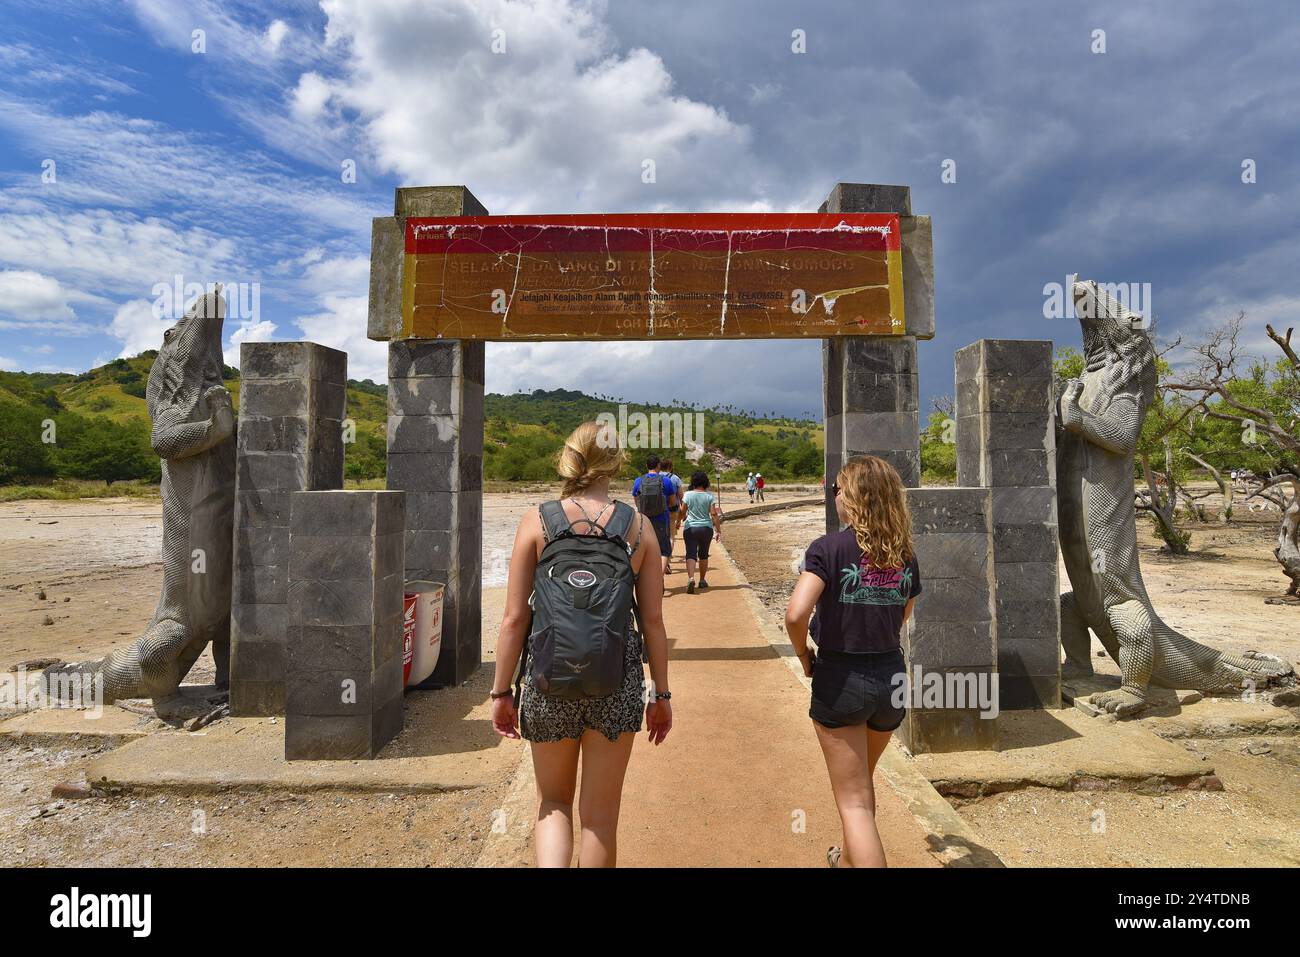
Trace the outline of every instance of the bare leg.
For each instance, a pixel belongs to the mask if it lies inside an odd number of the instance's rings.
[[[864,724],[829,730],[814,720],[813,724],[823,751],[844,833],[843,851],[838,865],[842,867],[887,867],[884,851],[875,823],[875,798],[871,772],[875,764],[870,754],[869,732]]]
[[[697,559],[685,559],[688,576],[689,579],[694,579],[697,563]]]
[[[880,757],[894,735],[892,731],[883,732],[874,730],[868,727],[867,731],[868,745],[868,776],[872,783],[872,809],[873,815],[875,810],[874,795],[874,771]]]
[[[579,809],[581,832],[579,867],[614,867],[616,863],[617,829],[625,774],[636,734],[624,731],[614,743],[597,731],[587,730],[581,739],[582,757],[582,780]]]
[[[538,867],[568,867],[572,859],[573,847],[573,805],[580,748],[578,740],[567,739],[557,742],[531,743],[534,768],[538,794],[538,808],[534,834],[534,843]]]
[[[699,564],[700,580],[703,581],[707,576],[707,574],[709,563],[708,559],[700,559]]]

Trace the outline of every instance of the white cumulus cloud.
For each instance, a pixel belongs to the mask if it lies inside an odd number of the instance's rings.
[[[749,131],[715,106],[680,94],[661,57],[644,47],[621,52],[603,20],[605,5],[564,0],[451,0],[436,5],[410,0],[324,0],[328,46],[342,52],[342,72],[329,77],[329,100],[358,115],[377,163],[409,184],[474,183],[492,212],[685,208],[752,208],[763,205],[753,193],[755,161],[750,152]],[[300,110],[326,101],[314,81],[300,82],[292,102]]]
[[[0,314],[6,314],[24,322],[43,322],[74,319],[76,314],[67,302],[67,294],[55,278],[30,270],[2,270],[0,274]]]
[[[132,357],[146,350],[159,348],[163,340],[163,332],[176,322],[170,315],[159,318],[151,301],[144,299],[133,299],[119,307],[110,324],[109,333],[124,343],[118,357]]]

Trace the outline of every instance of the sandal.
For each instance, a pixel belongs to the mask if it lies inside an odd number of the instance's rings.
[[[837,868],[842,855],[842,849],[837,846],[831,846],[827,852],[827,862],[829,867],[833,868]]]

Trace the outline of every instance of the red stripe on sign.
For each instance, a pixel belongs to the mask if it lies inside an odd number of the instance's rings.
[[[744,252],[771,250],[846,251],[895,251],[899,249],[898,216],[889,214],[621,214],[604,216],[591,216],[409,218],[406,225],[405,250],[408,254],[530,253],[687,251]]]

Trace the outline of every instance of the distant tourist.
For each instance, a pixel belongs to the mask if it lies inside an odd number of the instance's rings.
[[[746,486],[751,503],[751,505],[754,501],[756,490],[756,481],[754,475],[751,471],[748,475],[746,482]]]
[[[672,573],[671,562],[672,554],[675,549],[675,540],[682,521],[682,501],[684,486],[683,480],[674,473],[674,462],[670,459],[662,459],[660,463],[660,471],[672,479],[676,492],[676,501],[670,513],[669,548],[669,562],[664,573],[668,574]]]
[[[762,473],[755,473],[755,485],[756,499],[759,503],[764,501],[764,494],[765,482],[761,474]]]
[[[810,715],[824,755],[843,829],[843,846],[830,848],[826,857],[832,867],[886,866],[884,852],[875,821],[874,769],[893,732],[903,720],[905,709],[896,703],[895,690],[905,674],[900,642],[901,629],[911,614],[922,584],[912,545],[912,525],[900,476],[889,463],[869,455],[850,459],[839,472],[832,489],[839,518],[846,529],[817,538],[808,549],[786,611],[786,631],[812,685]],[[817,647],[816,654],[808,647],[809,619],[816,609],[810,634]]]
[[[686,552],[686,562],[688,577],[687,593],[694,594],[696,589],[695,573],[698,562],[699,576],[699,588],[703,590],[709,587],[706,579],[710,545],[713,540],[721,541],[722,513],[716,497],[707,491],[710,484],[707,472],[700,470],[693,473],[691,480],[691,490],[686,493],[683,500],[685,515],[683,536]]]
[[[538,867],[568,867],[574,854],[573,805],[580,757],[583,777],[579,810],[581,833],[578,862],[583,867],[614,867],[622,784],[636,732],[640,731],[644,684],[642,649],[647,652],[654,694],[644,710],[651,743],[661,744],[672,726],[667,670],[667,641],[662,615],[662,582],[656,544],[646,532],[649,521],[609,495],[609,482],[622,468],[626,458],[597,422],[586,422],[572,432],[561,453],[557,470],[563,482],[562,499],[527,511],[519,524],[510,561],[505,611],[497,643],[491,719],[498,735],[530,741],[539,801],[533,836]],[[627,625],[622,648],[611,642],[587,640],[615,603],[629,602],[634,595],[642,631]],[[547,605],[566,608],[552,619],[529,603],[532,593],[551,595]],[[574,567],[575,556],[595,554],[604,561],[591,561],[591,568]],[[580,588],[590,596],[580,607],[571,598]],[[521,676],[512,694],[511,680],[522,657]],[[556,569],[568,569],[565,575],[548,574]],[[613,689],[600,697],[588,692]]]
[[[672,548],[671,537],[671,514],[678,504],[681,488],[675,484],[672,476],[663,472],[658,456],[650,455],[646,463],[647,472],[635,480],[633,487],[633,495],[641,512],[649,518],[658,541],[662,558],[662,572],[665,576],[669,573]]]

